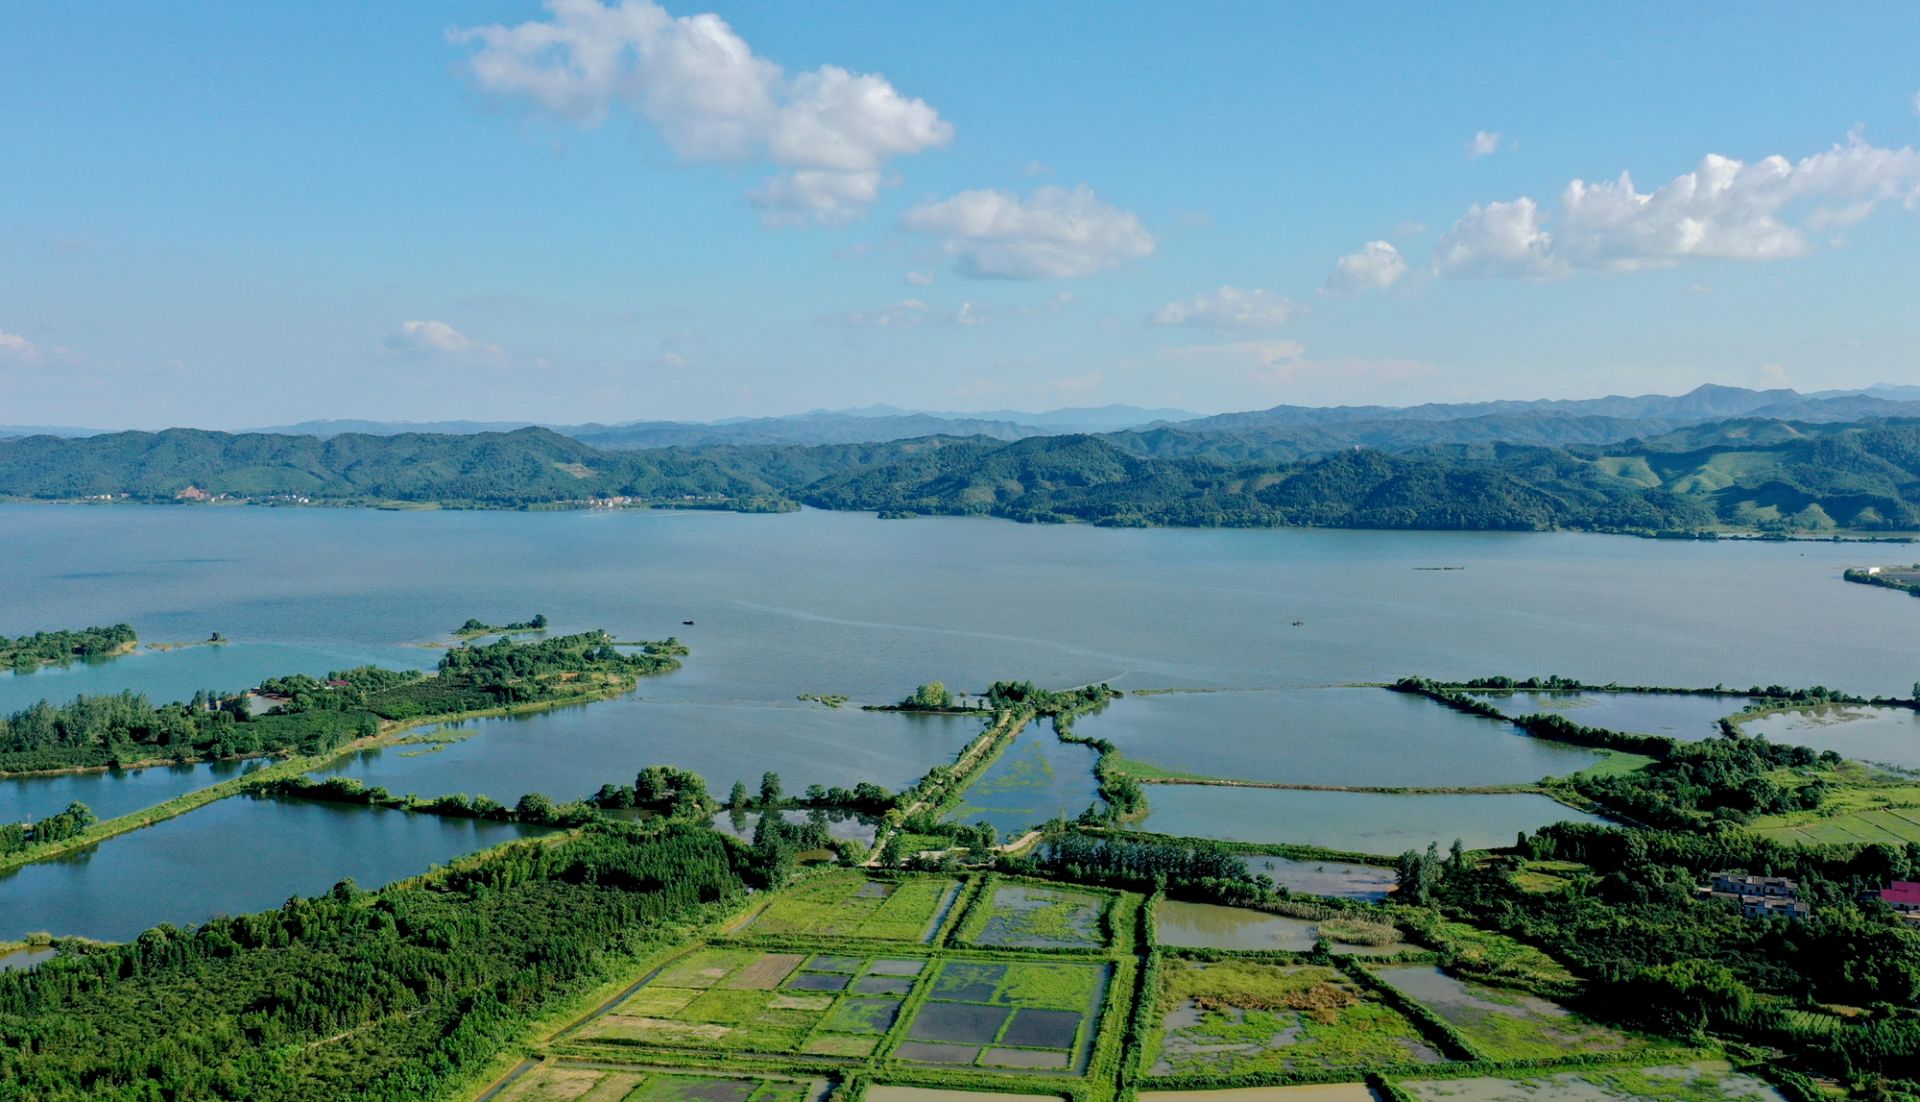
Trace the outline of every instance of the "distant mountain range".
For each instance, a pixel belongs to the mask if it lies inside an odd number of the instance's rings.
[[[609,450],[540,427],[474,434],[231,434],[193,430],[0,440],[0,496],[20,499],[124,498],[154,502],[219,497],[351,504],[414,503],[472,507],[540,507],[597,499],[760,511],[807,505],[896,516],[981,514],[1031,521],[1081,521],[1108,525],[1279,526],[1535,530],[1559,527],[1636,533],[1920,531],[1920,418],[1844,422],[1747,417],[1697,423],[1642,439],[1565,444],[1513,440],[1527,417],[1601,436],[1639,422],[1605,415],[1504,410],[1446,421],[1361,418],[1335,424],[1324,438],[1199,431],[1186,424],[1103,434],[1030,435],[1010,441],[983,434],[821,444],[713,444]],[[1394,448],[1323,445],[1354,426],[1457,426],[1422,443],[1401,437]],[[1729,395],[1696,396],[1695,411]],[[1771,394],[1762,410],[1787,402]]]
[[[856,409],[815,411],[779,417],[725,419],[711,422],[648,421],[613,424],[556,425],[527,422],[383,422],[356,420],[317,420],[247,431],[267,434],[330,437],[350,433],[393,435],[404,433],[470,434],[542,427],[607,450],[733,444],[842,444],[879,442],[939,434],[1014,440],[1034,435],[1109,431],[1197,417],[1189,411],[1112,405],[1093,408],[1066,408],[1034,413],[1007,410],[972,413],[918,411],[879,405]],[[54,435],[91,435],[61,432]]]
[[[1745,417],[1819,423],[1920,416],[1920,387],[1883,384],[1859,390],[1801,393],[1787,389],[1758,390],[1707,385],[1681,395],[1612,396],[1592,399],[1483,402],[1405,406],[1289,406],[1208,416],[1177,410],[1116,405],[1031,412],[1008,410],[965,412],[911,410],[882,405],[775,417],[538,426],[520,421],[385,422],[362,420],[318,420],[251,430],[261,434],[331,438],[344,435],[473,434],[541,427],[604,450],[746,446],[801,446],[870,444],[940,435],[1014,441],[1041,435],[1114,434],[1116,447],[1146,458],[1198,457],[1221,461],[1288,461],[1358,446],[1396,452],[1452,444],[1598,445],[1661,435],[1687,426]],[[100,429],[0,427],[0,438],[38,434],[72,437],[100,435]]]

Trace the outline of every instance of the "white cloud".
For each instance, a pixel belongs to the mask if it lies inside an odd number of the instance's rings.
[[[1538,205],[1530,198],[1523,197],[1517,200],[1474,207],[1437,241],[1433,262],[1435,273],[1444,277],[1509,276],[1545,277],[1554,274],[1559,262],[1551,254],[1552,236],[1541,228]]]
[[[931,316],[931,309],[927,303],[917,298],[909,298],[875,310],[849,312],[838,319],[846,325],[858,328],[912,328],[924,323]]]
[[[1208,329],[1276,329],[1286,325],[1302,312],[1301,304],[1263,289],[1244,290],[1224,285],[1216,291],[1197,295],[1187,300],[1170,303],[1156,310],[1150,318],[1153,324],[1165,326],[1183,326]]]
[[[904,281],[913,286],[929,286],[935,282],[935,277],[931,274],[914,271],[910,271],[904,274]]]
[[[30,357],[36,355],[38,350],[34,344],[22,335],[0,330],[0,353]]]
[[[452,41],[475,45],[466,67],[475,84],[492,95],[526,101],[555,117],[588,127],[599,126],[619,103],[646,119],[677,154],[690,162],[739,162],[763,159],[785,170],[754,193],[753,200],[769,223],[846,221],[862,213],[878,194],[888,160],[947,144],[953,128],[922,100],[903,96],[880,74],[857,74],[833,65],[789,76],[778,64],[758,56],[724,19],[712,13],[675,17],[651,0],[547,0],[547,20],[453,29]]]
[[[1351,296],[1370,291],[1381,291],[1390,287],[1406,273],[1409,267],[1395,245],[1383,240],[1368,241],[1359,251],[1340,258],[1322,286],[1322,294]]]
[[[963,302],[947,316],[947,320],[956,325],[965,326],[975,326],[986,325],[991,320],[985,309],[974,302]]]
[[[1813,248],[1803,233],[1855,224],[1889,201],[1911,206],[1920,198],[1920,155],[1911,147],[1892,149],[1872,146],[1857,133],[1826,151],[1794,161],[1776,155],[1750,163],[1710,153],[1693,169],[1649,193],[1638,192],[1629,174],[1592,184],[1576,179],[1565,187],[1553,229],[1531,197],[1474,207],[1438,242],[1433,266],[1437,274],[1450,277],[1509,276],[1552,278],[1578,271],[1627,271],[1668,266],[1694,259],[1761,261],[1803,256]]]
[[[1135,213],[1109,205],[1085,185],[1072,189],[1055,186],[1040,187],[1025,201],[1012,193],[988,189],[967,191],[913,208],[901,219],[905,228],[945,238],[944,249],[955,258],[955,270],[961,275],[978,278],[1053,279],[1093,274],[1151,254],[1156,244]]]
[[[1029,176],[1044,176],[1053,175],[1054,169],[1050,165],[1038,160],[1030,160],[1023,168],[1024,173]]]
[[[408,320],[402,322],[399,330],[389,336],[384,343],[389,350],[402,353],[499,356],[502,350],[497,346],[476,341],[444,322],[436,320]]]
[[[1467,154],[1470,159],[1477,159],[1494,154],[1499,150],[1502,138],[1501,133],[1479,130],[1467,144]]]

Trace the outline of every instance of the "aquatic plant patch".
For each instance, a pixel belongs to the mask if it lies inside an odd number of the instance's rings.
[[[1558,1004],[1531,994],[1462,980],[1430,965],[1391,965],[1376,968],[1373,974],[1450,1024],[1484,1055],[1495,1060],[1542,1059],[1577,1053],[1618,1053],[1646,1047],[1646,1040],[1586,1020]]]
[[[926,943],[931,940],[962,887],[958,881],[944,878],[912,878],[897,882],[874,880],[850,869],[820,877],[777,895],[739,931],[747,935],[841,937]]]
[[[996,884],[985,909],[985,918],[969,938],[974,944],[1026,948],[1099,948],[1106,944],[1102,918],[1110,899],[1100,894],[1014,883]]]
[[[1150,1076],[1237,1075],[1260,1073],[1314,1073],[1397,1064],[1442,1062],[1443,1056],[1424,1039],[1414,1024],[1352,978],[1331,967],[1315,965],[1286,966],[1240,960],[1209,962],[1167,959],[1161,967],[1143,1066]]]

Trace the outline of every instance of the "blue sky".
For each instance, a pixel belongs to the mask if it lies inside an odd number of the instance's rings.
[[[1920,8],[1912,5],[1132,5],[489,3],[15,3],[0,7],[0,423],[235,427],[316,417],[616,420],[773,414],[880,402],[945,410],[1130,402],[1201,410],[1685,390],[1701,382],[1817,388],[1919,381]]]

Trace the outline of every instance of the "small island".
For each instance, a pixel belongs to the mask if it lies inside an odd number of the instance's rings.
[[[50,664],[66,664],[76,660],[91,660],[109,658],[131,653],[137,647],[137,636],[132,626],[123,623],[110,626],[95,626],[82,629],[39,632],[14,638],[0,637],[0,667],[18,670],[27,670]]]
[[[1848,582],[1882,587],[1905,592],[1912,596],[1920,597],[1920,563],[1906,566],[1877,566],[1861,568],[1848,568],[1842,576]]]
[[[470,618],[453,633],[455,638],[470,639],[493,635],[502,635],[545,632],[548,624],[547,617],[543,614],[537,614],[527,620],[514,622],[503,625],[494,625],[475,618]]]

